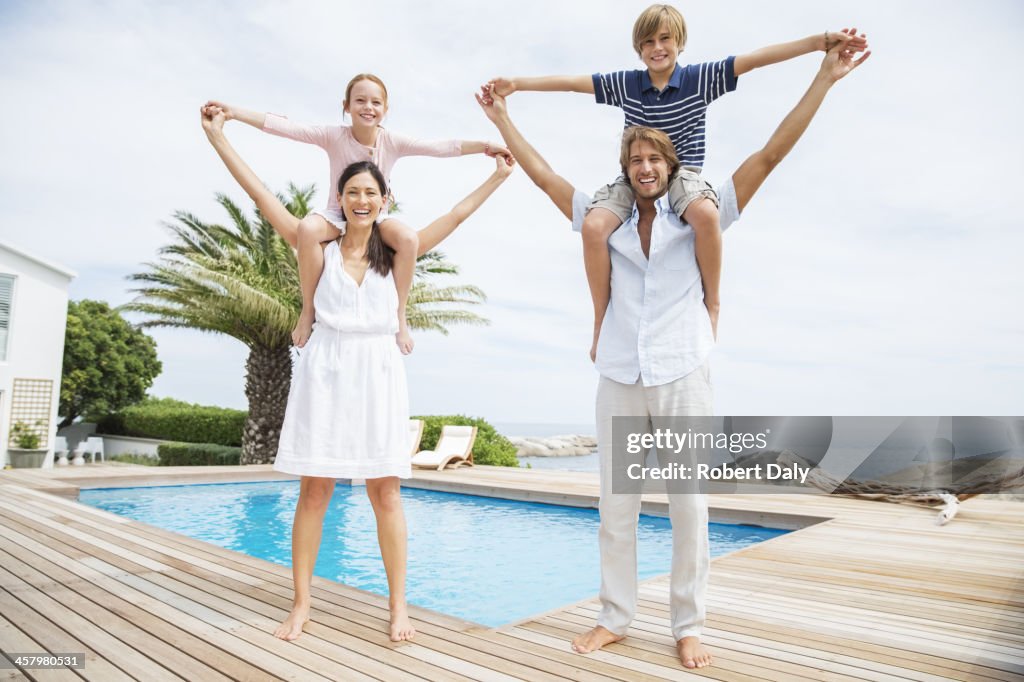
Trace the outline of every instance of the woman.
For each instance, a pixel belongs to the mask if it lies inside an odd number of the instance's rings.
[[[337,197],[348,227],[343,237],[324,245],[324,271],[314,294],[318,323],[296,364],[274,469],[302,476],[292,538],[294,594],[293,609],[273,634],[280,639],[296,640],[309,617],[311,580],[320,542],[323,520],[337,478],[363,478],[377,521],[378,538],[389,586],[390,640],[410,640],[416,633],[408,617],[405,596],[406,556],[406,526],[401,503],[399,479],[411,477],[408,437],[408,396],[404,367],[396,341],[398,297],[391,270],[393,253],[384,244],[377,221],[385,209],[388,193],[383,175],[372,162],[358,162],[347,167],[338,180]],[[219,107],[209,105],[202,108],[202,127],[223,162],[277,232],[293,247],[297,245],[299,219],[289,213],[231,147],[223,133],[224,113]],[[498,156],[495,172],[449,212],[418,232],[419,256],[433,248],[470,216],[510,174],[513,166]]]

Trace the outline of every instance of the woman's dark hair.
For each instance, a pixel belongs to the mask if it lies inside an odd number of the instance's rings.
[[[372,227],[366,251],[366,256],[370,267],[384,277],[391,271],[395,251],[384,243],[380,233],[379,225],[376,221]],[[374,163],[367,161],[361,161],[348,165],[340,176],[337,187],[339,194],[343,194],[345,184],[353,177],[362,173],[369,173],[374,179],[378,185],[382,200],[381,212],[385,210],[388,203],[388,191],[386,181],[381,171]],[[344,207],[340,208],[344,216]]]

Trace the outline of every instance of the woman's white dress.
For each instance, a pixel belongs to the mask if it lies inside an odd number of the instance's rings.
[[[344,269],[340,249],[336,241],[326,246],[324,269],[315,293],[316,322],[310,338],[296,361],[274,470],[297,475],[337,478],[411,477],[411,464],[408,421],[408,390],[403,358],[396,344],[398,296],[391,273],[384,277],[369,267],[360,286]]]

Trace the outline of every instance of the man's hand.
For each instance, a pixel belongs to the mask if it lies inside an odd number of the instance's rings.
[[[833,83],[843,78],[867,60],[872,51],[866,50],[857,60],[852,59],[856,52],[848,49],[841,44],[838,44],[828,52],[823,60],[819,73]]]
[[[496,123],[507,116],[507,109],[504,97],[496,93],[489,84],[485,84],[481,89],[481,93],[475,93],[475,98],[489,120]]]

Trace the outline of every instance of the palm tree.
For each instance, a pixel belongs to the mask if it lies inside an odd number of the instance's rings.
[[[270,463],[275,457],[291,379],[292,366],[290,333],[296,322],[301,306],[295,253],[256,209],[255,220],[248,219],[234,202],[218,193],[217,200],[230,216],[230,227],[206,223],[186,211],[175,211],[173,223],[166,223],[175,240],[161,249],[159,262],[145,264],[148,270],[128,277],[145,285],[133,290],[140,296],[123,308],[150,316],[141,326],[183,327],[232,336],[248,346],[245,389],[249,410],[242,437],[241,464]],[[435,330],[448,334],[447,324],[488,324],[486,319],[457,306],[482,303],[486,295],[472,285],[438,286],[429,280],[438,275],[455,275],[459,269],[436,251],[421,256],[407,306],[410,328]],[[314,187],[298,188],[289,184],[289,197],[279,197],[293,215],[306,216]]]

